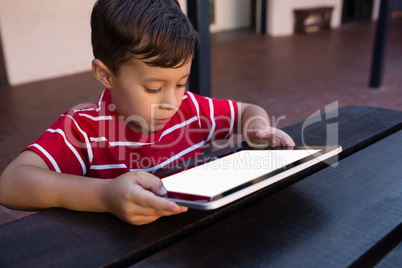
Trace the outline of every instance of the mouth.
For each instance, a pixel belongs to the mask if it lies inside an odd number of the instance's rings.
[[[154,123],[159,125],[163,125],[168,123],[169,122],[171,118],[166,118],[162,119],[154,119]]]

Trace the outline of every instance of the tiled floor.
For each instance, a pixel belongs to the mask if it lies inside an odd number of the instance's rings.
[[[309,34],[275,38],[247,34],[243,33],[239,34],[227,33],[214,36],[211,50],[212,62],[212,97],[229,98],[259,104],[269,112],[277,126],[282,127],[307,118],[318,110],[324,111],[325,106],[331,104],[340,106],[357,105],[365,105],[402,110],[402,18],[397,18],[392,21],[383,82],[383,87],[379,90],[368,89],[369,75],[375,30],[375,23],[370,22],[347,24],[337,29]],[[27,144],[34,140],[64,111],[76,105],[95,101],[103,88],[93,77],[91,73],[87,73],[12,87],[0,87],[0,122],[2,126],[0,133],[0,173],[12,161]],[[17,212],[0,207],[0,225],[30,214],[25,212]]]

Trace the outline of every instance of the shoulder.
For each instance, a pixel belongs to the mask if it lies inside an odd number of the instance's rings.
[[[235,101],[227,99],[217,99],[215,98],[202,96],[191,92],[186,92],[185,97],[183,100],[184,102],[184,99],[188,99],[187,103],[189,104],[187,105],[192,105],[198,112],[205,111],[211,112],[211,110],[222,111],[220,112],[227,111],[233,112],[238,109],[237,108],[237,104]]]
[[[62,114],[59,118],[59,121],[71,121],[76,125],[84,128],[87,126],[96,125],[100,123],[98,122],[113,120],[116,113],[115,108],[108,98],[110,98],[108,90],[102,91],[102,93],[97,103],[86,103],[78,105]]]
[[[199,112],[201,110],[209,106],[211,99],[212,98],[202,96],[192,92],[186,91],[186,92],[183,98],[183,104],[190,106]]]

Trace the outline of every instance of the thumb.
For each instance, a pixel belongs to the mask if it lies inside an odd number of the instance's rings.
[[[157,195],[162,196],[166,195],[167,191],[163,185],[161,179],[147,172],[139,171],[136,172],[135,180],[134,182],[141,186],[143,188],[152,192]]]

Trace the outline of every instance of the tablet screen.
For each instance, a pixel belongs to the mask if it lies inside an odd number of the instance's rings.
[[[279,169],[283,168],[302,159],[321,151],[322,150],[243,150],[238,152],[198,166],[167,177],[162,180],[164,185],[168,192],[174,195],[179,193],[180,195],[193,196],[196,198],[203,198],[207,201],[213,200],[213,198],[232,189]]]
[[[324,161],[328,164],[336,166],[337,156],[342,150],[342,146],[321,146],[307,147],[301,146],[263,150],[249,149],[251,150],[241,150],[212,161],[208,162],[166,177],[161,180],[168,192],[167,198],[175,202],[180,205],[192,208],[206,210],[215,209],[223,206],[245,196],[283,180],[300,171],[318,163]]]

